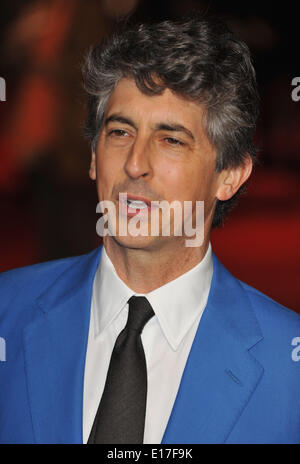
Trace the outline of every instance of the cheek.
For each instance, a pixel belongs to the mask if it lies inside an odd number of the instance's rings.
[[[111,193],[113,186],[115,182],[116,171],[116,167],[110,158],[100,155],[100,152],[98,152],[97,159],[97,186],[98,192],[102,200],[109,199],[109,194]]]
[[[191,170],[183,171],[175,178],[173,183],[174,187],[174,194],[178,200],[195,201],[203,201],[207,207],[211,204],[214,198],[214,188],[211,173],[204,170],[196,169]]]
[[[161,165],[157,167],[156,172],[159,172],[159,176],[154,176],[159,179],[161,188],[158,190],[163,193],[164,199],[171,200],[180,200],[182,196],[184,188],[183,183],[185,180],[182,174],[182,169],[161,163]]]
[[[191,200],[196,199],[197,195],[200,195],[203,190],[203,183],[201,186],[201,177],[198,172],[194,169],[188,169],[182,164],[172,167],[168,166],[168,168],[163,171],[162,182],[163,188],[167,196],[168,195],[170,199],[175,200]]]

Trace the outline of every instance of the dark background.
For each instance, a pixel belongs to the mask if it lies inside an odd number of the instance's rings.
[[[298,15],[294,5],[289,2],[166,0],[25,0],[5,0],[0,6],[0,76],[6,79],[6,101],[0,104],[0,271],[47,260],[85,253],[98,245],[100,241],[95,229],[97,200],[95,186],[88,177],[90,151],[82,133],[85,110],[85,96],[81,86],[80,64],[87,49],[112,31],[120,19],[130,13],[130,22],[180,17],[195,10],[222,15],[229,25],[250,46],[257,75],[261,98],[261,113],[255,138],[260,148],[260,163],[248,184],[247,193],[229,217],[223,228],[213,231],[212,242],[214,250],[223,263],[238,277],[285,305],[300,313],[300,294],[298,290],[300,277],[300,229],[299,198],[300,102],[294,102],[291,97],[293,77],[300,76],[298,44]]]

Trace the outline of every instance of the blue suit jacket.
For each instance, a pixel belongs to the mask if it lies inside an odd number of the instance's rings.
[[[163,439],[163,443],[300,443],[300,363],[292,359],[292,339],[300,335],[300,317],[234,278],[214,256],[214,270],[210,294],[183,375],[178,393]],[[101,253],[101,247],[86,255],[34,265],[0,274],[0,336],[6,340],[6,361],[0,362],[0,443],[82,443],[82,413],[84,372],[93,279]]]

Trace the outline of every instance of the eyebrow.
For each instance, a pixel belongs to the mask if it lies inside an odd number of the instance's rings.
[[[105,127],[106,126],[111,122],[117,122],[131,126],[136,130],[137,130],[137,128],[135,124],[130,118],[121,116],[116,114],[112,114],[112,115],[106,118],[104,122]]]
[[[184,126],[183,125],[171,122],[165,123],[161,122],[163,123],[158,123],[154,125],[154,130],[158,131],[160,130],[164,130],[172,132],[183,132],[193,141],[195,141],[195,138],[192,132]],[[115,114],[112,114],[112,115],[106,118],[104,122],[105,127],[106,126],[111,122],[118,122],[124,124],[126,124],[132,127],[136,130],[138,130],[137,126],[136,125],[130,118]]]
[[[192,132],[184,126],[180,124],[174,123],[160,123],[156,125],[155,126],[155,130],[164,130],[174,132],[183,132],[188,136],[194,141],[195,141],[195,138]]]

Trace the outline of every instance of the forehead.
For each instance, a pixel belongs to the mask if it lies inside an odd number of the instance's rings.
[[[203,129],[203,119],[205,111],[204,106],[198,103],[188,100],[181,96],[173,92],[169,89],[165,89],[162,94],[158,95],[150,96],[143,93],[138,89],[133,79],[123,78],[119,82],[109,98],[106,107],[105,113],[106,117],[113,113],[127,115],[144,121],[148,120],[154,122],[164,120],[171,120],[179,124],[188,125],[190,130],[196,131]]]

